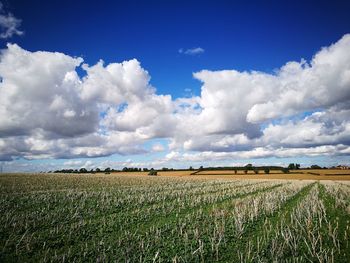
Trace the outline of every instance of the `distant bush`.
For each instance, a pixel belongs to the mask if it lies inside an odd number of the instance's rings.
[[[259,173],[259,170],[258,169],[254,169],[254,173],[257,174]]]
[[[157,176],[157,171],[153,170],[152,170],[147,174],[150,176]]]
[[[318,165],[311,165],[310,168],[313,169],[323,169]]]
[[[234,173],[237,174],[237,169],[236,170],[235,168]]]
[[[244,173],[247,174],[248,172],[248,170],[244,170]]]
[[[270,169],[266,168],[264,170],[265,174],[269,174],[270,173]]]
[[[289,169],[287,168],[283,168],[281,169],[283,173],[289,173]]]

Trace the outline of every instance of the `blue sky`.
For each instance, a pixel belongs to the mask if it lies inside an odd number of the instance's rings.
[[[331,99],[316,98],[314,103],[296,103],[287,109],[276,104],[273,108],[279,113],[266,109],[269,99],[264,102],[259,98],[247,109],[229,110],[220,108],[220,98],[233,96],[232,89],[245,89],[245,84],[234,84],[240,83],[235,74],[226,70],[235,70],[243,76],[244,72],[259,71],[262,76],[249,75],[247,82],[254,82],[257,87],[263,75],[276,76],[288,62],[305,60],[313,68],[312,59],[320,50],[340,41],[336,47],[339,52],[348,51],[347,40],[343,38],[350,30],[349,1],[138,1],[12,1],[2,1],[1,15],[8,18],[10,13],[21,22],[16,26],[21,33],[15,33],[0,40],[1,48],[19,56],[20,51],[11,51],[6,45],[11,42],[33,55],[38,51],[45,51],[49,62],[55,51],[73,58],[80,57],[91,67],[102,58],[106,65],[136,59],[150,80],[148,84],[157,89],[152,96],[154,103],[174,104],[177,100],[190,99],[189,105],[203,110],[202,117],[195,118],[197,111],[170,117],[179,120],[194,118],[192,123],[202,124],[203,118],[208,118],[208,126],[218,120],[211,115],[220,117],[216,128],[202,127],[197,139],[194,130],[180,136],[183,129],[179,126],[174,135],[163,131],[171,128],[161,120],[152,126],[127,124],[121,119],[112,125],[114,115],[108,115],[108,126],[101,120],[82,132],[63,133],[65,137],[59,138],[61,131],[53,131],[52,125],[47,122],[36,124],[40,130],[16,123],[9,125],[0,123],[0,137],[3,141],[3,159],[8,170],[26,170],[21,165],[25,163],[29,170],[48,163],[60,165],[71,160],[77,160],[77,167],[88,162],[91,167],[107,164],[116,166],[129,165],[186,167],[202,164],[215,165],[253,162],[258,163],[286,163],[296,159],[306,165],[317,161],[321,165],[330,165],[349,162],[348,144],[350,140],[347,127],[348,119],[343,117],[332,124],[332,129],[322,133],[335,116],[346,116],[344,107],[338,105],[348,105],[347,97],[340,94],[350,94],[348,82],[334,88],[327,79],[316,80],[326,87],[322,94],[335,90],[337,94]],[[100,133],[99,129],[110,131],[117,143],[115,151],[111,150],[99,154],[97,148],[92,155],[81,149],[67,153],[68,143],[64,142],[66,149],[59,148],[63,140],[75,140],[90,133]],[[271,133],[278,129],[277,125],[293,125],[287,122],[293,122],[294,128],[312,126],[314,138],[307,138],[307,128],[298,138],[298,143],[278,144],[265,134],[257,137],[256,130],[263,130],[271,124]],[[128,97],[123,101],[100,100],[96,97],[93,102],[97,106],[90,112],[99,111],[100,116],[124,103],[129,106],[136,102]],[[16,91],[24,89],[5,72],[11,68],[2,57],[3,68],[0,74],[2,78],[18,85]],[[21,150],[14,141],[39,141],[43,146],[39,150],[31,146]],[[281,74],[281,79],[276,86],[276,94],[288,93],[290,85],[283,86],[286,80]],[[350,63],[346,60],[339,65],[340,70],[328,78],[343,75]],[[75,70],[82,81],[89,75],[79,64]],[[304,149],[301,153],[275,154],[276,150]],[[36,96],[32,101],[11,101],[20,105],[35,104]],[[259,148],[269,149],[261,155],[248,154]],[[311,89],[300,100],[313,101]],[[265,116],[257,116],[254,106],[266,103],[264,107],[256,106]],[[18,113],[6,107],[7,119]],[[150,106],[150,121],[155,120],[154,109]],[[128,143],[121,143],[124,135],[132,137]],[[168,94],[172,96],[170,102],[159,96]],[[329,152],[316,147],[336,147]],[[213,163],[207,155],[201,159],[208,152],[213,152]],[[55,149],[62,150],[62,155],[52,154]],[[48,97],[53,100],[57,94],[56,90]],[[232,120],[240,127],[225,124]],[[77,112],[67,108],[66,115]],[[223,78],[215,84],[211,78]],[[248,112],[242,117],[237,116],[244,110]],[[275,91],[266,91],[266,96],[270,96]],[[196,77],[192,74],[208,70]],[[79,109],[83,108],[87,100],[83,100]],[[338,130],[337,137],[328,138]],[[313,116],[319,111],[325,116]],[[201,52],[190,52],[199,47]],[[214,105],[208,98],[216,99]],[[6,80],[0,92],[5,90]],[[263,81],[262,90],[268,84]],[[247,97],[252,90],[247,88]],[[99,90],[105,90],[102,83]],[[221,157],[229,152],[231,156]],[[308,154],[310,148],[316,150]],[[232,99],[232,108],[236,101]]]

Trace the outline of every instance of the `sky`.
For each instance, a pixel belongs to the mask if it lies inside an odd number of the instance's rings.
[[[305,167],[314,164],[329,166],[350,163],[350,21],[348,1],[77,1],[38,1],[2,0],[0,8],[0,164],[4,172],[27,171],[44,171],[68,168],[84,168],[165,167],[183,168],[205,166],[231,166],[252,163],[256,165],[286,165],[297,162]]]

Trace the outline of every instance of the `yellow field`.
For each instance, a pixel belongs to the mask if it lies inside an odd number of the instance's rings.
[[[195,171],[159,171],[157,176],[166,177],[179,177],[205,179],[258,179],[260,180],[269,179],[304,180],[342,180],[340,181],[349,180],[350,182],[350,170],[326,169],[302,169],[298,170],[291,170],[289,174],[285,174],[280,171],[276,170],[270,171],[270,174],[266,174],[262,171],[259,171],[259,174],[255,174],[253,171],[249,171],[247,175],[242,171],[238,171],[236,175],[233,170],[209,171],[203,171],[194,175],[190,175]],[[131,176],[147,176],[149,172],[118,172],[111,174],[112,176],[116,174],[120,175]]]

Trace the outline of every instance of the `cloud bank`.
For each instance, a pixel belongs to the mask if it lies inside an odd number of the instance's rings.
[[[0,160],[12,160],[20,157],[28,159],[92,157],[113,155],[144,154],[148,151],[163,152],[165,148],[158,144],[147,150],[143,145],[150,140],[164,138],[169,140],[168,151],[158,163],[232,159],[307,156],[337,156],[350,154],[350,36],[348,33],[335,43],[318,51],[309,63],[305,60],[287,62],[273,74],[255,71],[222,70],[218,71],[203,70],[192,75],[203,84],[200,96],[173,99],[170,95],[157,94],[156,90],[150,83],[150,75],[136,59],[106,65],[102,60],[94,65],[86,65],[81,57],[73,57],[57,52],[27,51],[15,44],[8,44],[6,49],[2,50],[0,57]],[[84,75],[77,75],[82,70]]]

